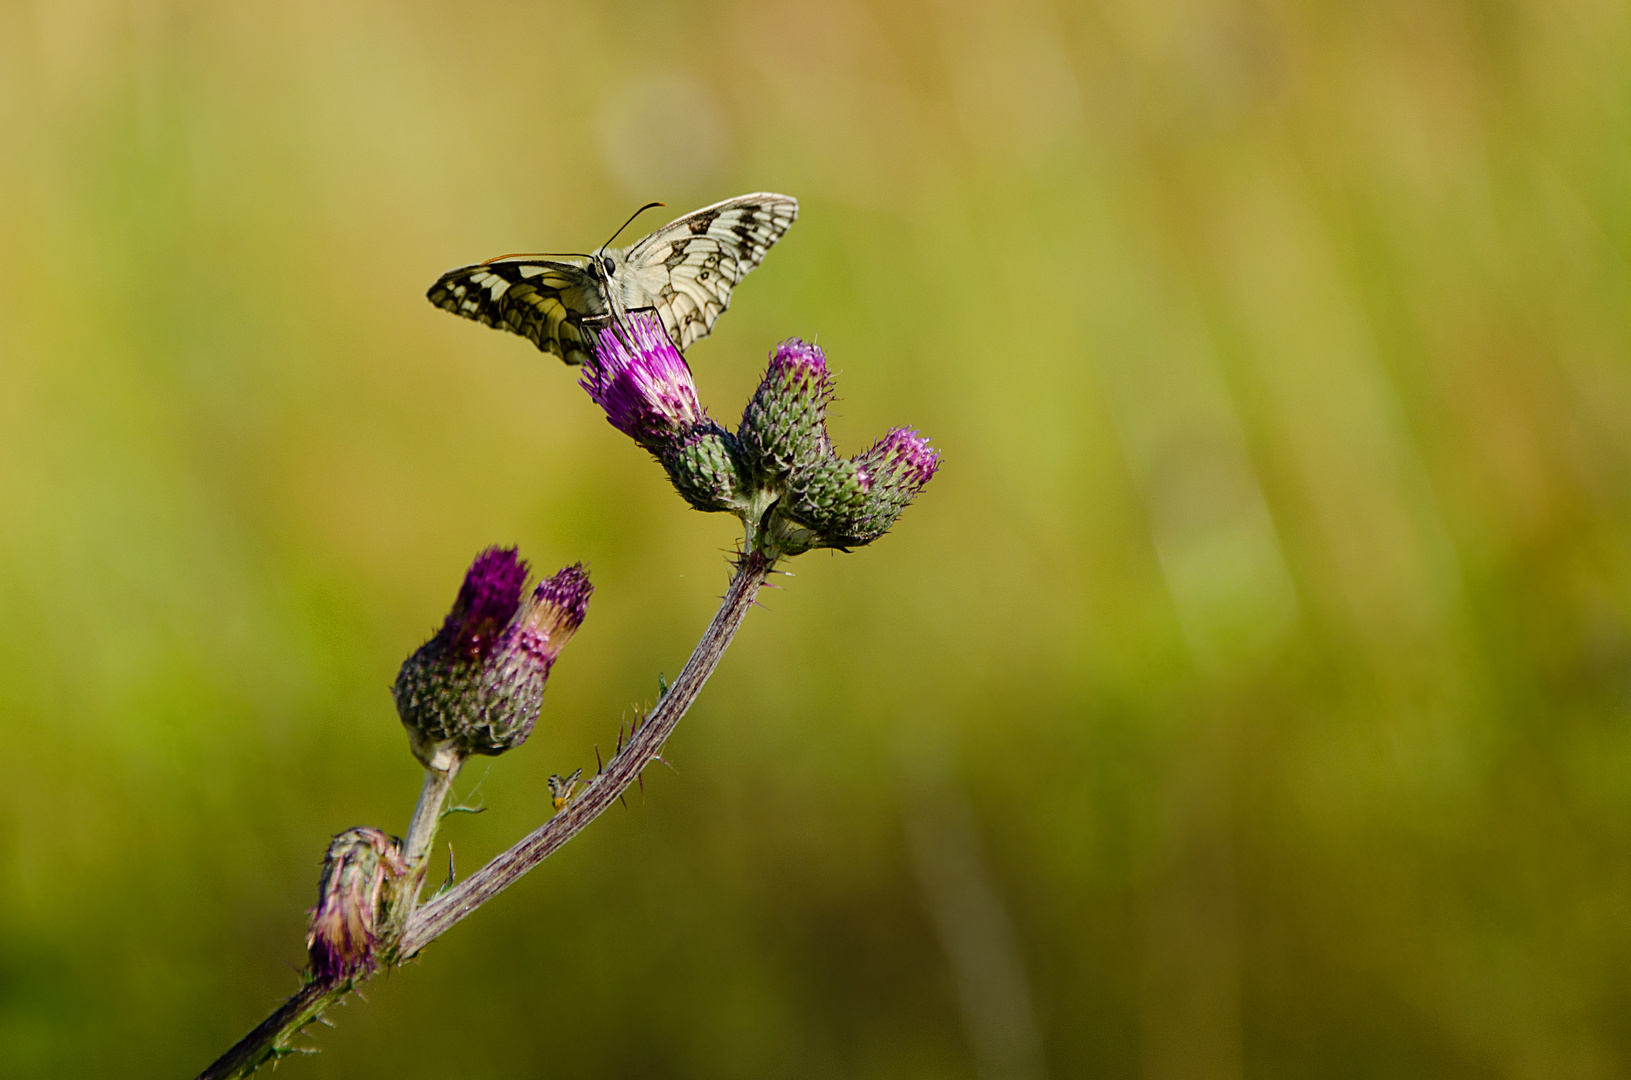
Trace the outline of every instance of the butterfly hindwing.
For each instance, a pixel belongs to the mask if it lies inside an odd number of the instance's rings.
[[[617,279],[625,308],[656,307],[677,347],[682,351],[711,331],[720,314],[728,308],[733,288],[761,261],[768,250],[797,219],[797,202],[790,197],[771,193],[757,193],[726,200],[687,215],[650,234],[627,250]]]
[[[595,275],[586,267],[567,262],[528,258],[510,258],[464,267],[445,273],[426,294],[433,304],[463,317],[528,338],[542,351],[556,355],[569,364],[582,364],[591,358],[593,334],[584,321],[603,315],[606,310],[603,290]]]

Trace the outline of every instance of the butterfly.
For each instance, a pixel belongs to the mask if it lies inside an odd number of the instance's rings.
[[[654,308],[679,351],[708,334],[730,303],[732,290],[797,219],[797,200],[775,193],[755,193],[724,200],[676,219],[622,251],[606,245],[592,254],[547,258],[528,255],[506,256],[448,271],[426,293],[434,305],[482,324],[516,333],[572,365],[592,362],[597,329],[623,311]]]

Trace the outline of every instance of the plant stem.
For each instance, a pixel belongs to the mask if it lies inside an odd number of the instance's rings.
[[[453,783],[463,763],[462,757],[454,755],[447,769],[426,768],[424,783],[403,844],[402,854],[409,867],[408,876],[395,893],[395,902],[382,935],[387,943],[395,939],[417,906],[426,874],[434,841]]]
[[[349,983],[332,986],[313,981],[305,984],[283,1005],[200,1074],[197,1080],[227,1080],[234,1077],[247,1076],[267,1062],[290,1052],[289,1041],[350,989]]]
[[[411,869],[405,923],[398,938],[382,941],[381,954],[388,965],[409,958],[525,874],[611,806],[655,758],[722,658],[776,561],[750,542],[738,562],[723,602],[681,672],[649,716],[602,771],[553,818],[451,890],[415,907],[439,819],[458,766],[442,771],[429,769],[403,849]],[[248,1075],[265,1062],[290,1051],[290,1040],[354,987],[353,980],[336,985],[310,982],[199,1076],[198,1080],[219,1080]]]

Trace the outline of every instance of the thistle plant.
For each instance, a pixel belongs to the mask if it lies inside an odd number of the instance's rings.
[[[563,648],[583,623],[592,589],[580,563],[528,586],[529,569],[515,548],[487,548],[472,563],[440,628],[404,662],[391,691],[412,752],[426,776],[405,837],[400,841],[376,828],[350,828],[332,839],[307,928],[310,964],[294,997],[202,1073],[200,1080],[244,1075],[295,1050],[293,1040],[303,1029],[375,972],[400,965],[552,853],[614,803],[653,760],[722,657],[777,562],[815,548],[852,549],[881,538],[934,475],[940,455],[912,429],[896,428],[861,453],[841,458],[825,429],[834,384],[821,349],[794,338],[780,344],[734,432],[707,416],[688,367],[653,311],[634,311],[601,328],[581,383],[612,425],[655,457],[682,498],[696,510],[735,514],[745,528],[729,589],[678,677],[595,776],[580,785],[580,771],[547,782],[554,816],[467,879],[421,900],[429,856],[457,774],[469,755],[501,755],[526,743],[539,718],[547,681]]]

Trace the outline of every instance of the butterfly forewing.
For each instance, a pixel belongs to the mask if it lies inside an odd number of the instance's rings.
[[[677,347],[683,351],[711,331],[718,318],[729,305],[733,287],[762,260],[767,251],[797,219],[797,201],[774,193],[757,193],[727,200],[688,214],[645,237],[625,252],[619,282],[625,308],[656,307]]]
[[[433,304],[467,318],[526,337],[540,349],[573,364],[591,362],[596,328],[614,315],[608,296],[614,296],[622,309],[656,308],[675,344],[682,351],[709,332],[729,304],[732,290],[797,219],[797,201],[785,195],[760,193],[733,198],[693,212],[653,232],[620,254],[612,250],[610,272],[599,258],[586,257],[571,262],[531,257],[510,257],[447,272],[426,293]]]

